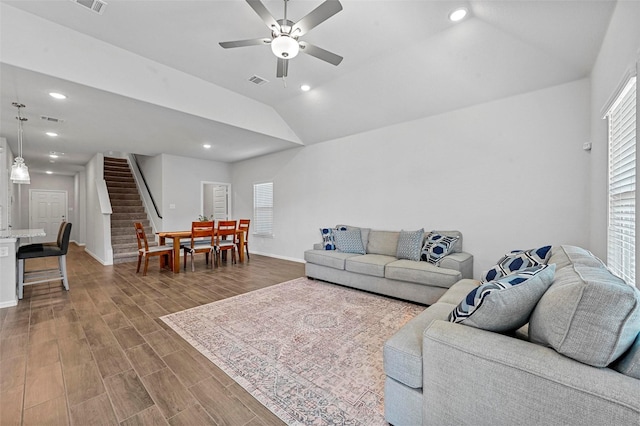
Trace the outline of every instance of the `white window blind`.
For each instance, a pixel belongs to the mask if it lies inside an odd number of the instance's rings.
[[[607,262],[610,269],[622,278],[629,284],[635,286],[635,216],[636,194],[636,77],[632,77],[628,82],[607,113],[609,128],[609,202]]]
[[[271,236],[273,235],[273,182],[266,183],[254,184],[254,232],[256,235]]]

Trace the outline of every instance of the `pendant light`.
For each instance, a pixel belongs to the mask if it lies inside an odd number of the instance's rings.
[[[30,178],[27,165],[26,165],[22,156],[23,152],[23,135],[22,122],[27,120],[27,118],[21,116],[21,109],[26,105],[15,102],[11,104],[18,109],[18,115],[16,118],[18,121],[18,150],[19,155],[14,159],[14,163],[11,168],[11,173],[10,178],[13,183],[18,184],[30,184]]]

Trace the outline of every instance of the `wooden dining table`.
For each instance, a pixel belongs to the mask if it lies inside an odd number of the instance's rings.
[[[173,242],[174,259],[173,260],[173,273],[180,273],[180,243],[181,239],[191,238],[191,230],[187,230],[185,231],[176,231],[158,232],[157,234],[159,238],[159,245],[165,245],[167,238],[171,238]],[[244,250],[243,250],[245,238],[245,232],[241,229],[236,229],[236,235],[239,241],[239,246],[238,253],[240,262],[244,262]],[[217,231],[218,230],[214,230],[214,236]]]

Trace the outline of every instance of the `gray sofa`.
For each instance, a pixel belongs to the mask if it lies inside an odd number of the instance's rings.
[[[548,264],[555,264],[555,275],[550,286],[535,305],[528,324],[513,333],[498,333],[447,321],[449,314],[480,281],[461,280],[450,288],[438,301],[408,323],[384,344],[385,396],[385,419],[395,426],[412,425],[640,425],[640,292],[611,274],[601,262],[584,249],[568,246],[553,247]]]
[[[312,250],[305,251],[304,258],[306,262],[305,271],[307,277],[330,282],[427,305],[435,303],[452,285],[464,278],[471,278],[473,274],[473,256],[462,251],[462,234],[457,231],[434,231],[444,235],[458,237],[451,253],[442,258],[437,265],[424,261],[401,259],[396,258],[400,232],[375,230],[341,225],[337,227],[360,230],[363,246],[366,250],[366,254],[347,253],[336,250],[324,250],[322,244],[316,244]],[[425,237],[430,233],[424,232]]]

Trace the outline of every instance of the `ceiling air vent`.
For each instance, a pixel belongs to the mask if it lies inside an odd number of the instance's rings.
[[[257,85],[262,85],[268,83],[269,81],[263,78],[256,75],[255,75],[250,78],[249,77],[249,81]]]
[[[92,11],[99,14],[102,14],[107,4],[107,3],[101,0],[70,0],[72,1],[91,10]]]
[[[65,121],[62,119],[60,119],[52,117],[41,115],[43,116],[40,116],[41,119],[46,121],[49,122],[58,123],[62,123]]]

